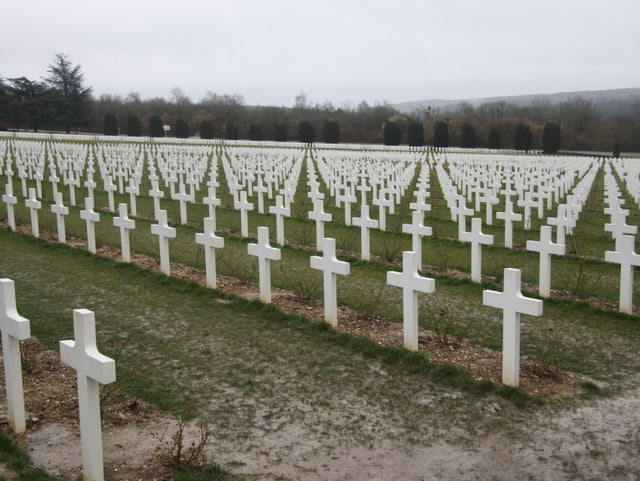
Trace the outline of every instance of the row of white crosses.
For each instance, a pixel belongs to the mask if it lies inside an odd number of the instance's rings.
[[[63,362],[76,370],[81,443],[83,478],[88,481],[103,481],[104,476],[101,421],[100,416],[99,384],[108,384],[114,382],[116,378],[115,361],[101,354],[96,347],[95,317],[92,311],[84,309],[73,310],[74,335],[75,339],[60,341],[60,355]],[[3,358],[4,362],[9,425],[16,434],[26,431],[26,417],[20,351],[20,342],[30,338],[30,321],[17,313],[15,285],[12,279],[0,279],[0,329],[2,333]]]

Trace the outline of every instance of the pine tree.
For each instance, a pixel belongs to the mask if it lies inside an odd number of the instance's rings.
[[[187,122],[183,119],[177,119],[175,125],[174,129],[176,138],[180,138],[184,139],[189,138],[189,126]]]
[[[288,138],[287,133],[287,129],[286,125],[279,123],[275,125],[275,141],[282,142],[286,142]]]
[[[155,114],[150,117],[149,122],[149,133],[150,137],[164,137],[165,133],[163,127],[163,123],[159,115]]]
[[[315,131],[311,123],[307,121],[300,121],[298,129],[298,141],[306,144],[311,145],[314,141],[315,135]]]
[[[55,94],[55,108],[58,120],[64,127],[66,132],[69,133],[73,125],[80,125],[88,122],[88,113],[91,100],[91,87],[83,87],[84,75],[81,71],[79,65],[73,66],[67,56],[61,53],[57,53],[52,64],[49,65],[48,71],[49,75],[45,80]]]
[[[465,123],[462,127],[460,145],[463,148],[475,148],[476,146],[475,128],[471,124]]]
[[[407,142],[410,147],[420,147],[424,145],[424,127],[422,122],[416,121],[415,120],[409,122],[407,130]]]
[[[110,112],[106,112],[104,116],[103,123],[103,134],[106,136],[117,136],[119,132],[118,126],[118,122],[116,116]]]
[[[337,144],[340,140],[340,128],[337,120],[333,118],[330,118],[325,120],[323,127],[323,135],[325,143]]]
[[[501,147],[501,137],[500,130],[496,127],[492,127],[489,132],[488,140],[488,144],[490,149],[500,149]]]
[[[522,123],[516,125],[515,131],[514,148],[515,150],[519,150],[527,152],[531,149],[532,143],[532,137],[531,130],[529,126]]]
[[[437,148],[445,148],[449,146],[449,139],[448,124],[443,121],[437,121],[434,127],[434,146]]]
[[[249,139],[253,141],[261,141],[262,139],[262,132],[260,126],[253,124],[251,124],[249,128]]]
[[[200,138],[209,140],[214,138],[214,127],[212,122],[208,120],[204,120],[200,123],[199,132]]]
[[[127,136],[138,137],[142,135],[142,128],[140,120],[137,116],[133,114],[129,114],[127,120]]]
[[[552,122],[547,122],[543,129],[543,136],[542,140],[543,148],[543,152],[546,154],[551,154],[556,153],[559,151],[561,144],[561,134],[560,125]]]
[[[383,141],[384,145],[388,145],[395,146],[400,145],[402,137],[402,132],[400,126],[398,122],[393,120],[388,120],[384,123],[383,134]]]

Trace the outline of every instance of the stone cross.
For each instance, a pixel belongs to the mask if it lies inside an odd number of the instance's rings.
[[[74,329],[74,340],[66,340],[60,341],[60,353],[62,362],[76,370],[77,374],[79,415],[83,466],[83,480],[88,481],[103,481],[104,477],[101,422],[100,413],[99,384],[108,384],[114,382],[116,378],[115,361],[99,352],[96,346],[96,334],[94,312],[84,309],[77,309],[73,311]]]
[[[357,201],[357,196],[353,195],[349,186],[345,186],[345,190],[343,194],[336,194],[336,200],[344,203],[344,213],[345,225],[349,226],[352,224],[351,205]]]
[[[525,230],[531,230],[531,209],[538,206],[539,202],[532,199],[532,194],[530,191],[526,191],[524,200],[518,200],[517,205],[524,208],[524,226]]]
[[[335,253],[335,239],[331,238],[324,238],[322,242],[322,247],[323,257],[313,256],[309,259],[311,268],[323,271],[324,309],[324,319],[334,327],[337,327],[337,275],[348,275],[350,271],[350,263],[338,260]]]
[[[124,262],[130,262],[130,246],[129,231],[135,228],[135,221],[128,218],[128,207],[126,203],[119,203],[119,217],[113,217],[113,225],[120,228],[120,234],[122,258]]]
[[[6,204],[7,210],[7,219],[9,227],[14,231],[16,230],[14,207],[18,202],[17,197],[13,195],[13,188],[11,179],[9,178],[5,189],[5,193],[2,197],[2,201]]]
[[[377,198],[372,200],[373,204],[378,206],[378,214],[379,212],[378,221],[378,228],[381,230],[386,230],[386,209],[387,207],[391,208],[393,206],[393,202],[391,198],[387,198],[387,189],[381,189]]]
[[[170,275],[169,238],[175,238],[177,234],[176,229],[168,226],[167,219],[167,211],[161,209],[158,213],[158,225],[151,225],[151,234],[159,236],[159,246],[161,270],[165,275]]]
[[[432,228],[423,225],[424,217],[424,210],[414,210],[412,213],[412,224],[402,224],[402,232],[406,234],[411,234],[412,238],[412,251],[416,253],[420,267],[422,264],[422,236],[432,236]]]
[[[291,214],[290,207],[285,207],[282,195],[278,194],[275,198],[275,205],[269,207],[269,213],[276,215],[276,240],[279,245],[284,245],[285,241],[284,232],[284,216],[289,217]]]
[[[252,211],[254,207],[252,203],[248,202],[247,197],[247,192],[243,190],[240,193],[240,199],[234,203],[234,207],[236,210],[240,210],[241,226],[241,237],[249,237],[248,220],[248,211]]]
[[[517,387],[519,383],[520,332],[520,314],[538,316],[542,315],[543,307],[543,301],[525,297],[520,291],[521,279],[521,273],[520,269],[504,268],[503,292],[488,290],[483,290],[483,304],[489,306],[498,308],[503,310],[503,343],[502,380],[505,385]]]
[[[324,236],[324,222],[330,222],[332,219],[332,214],[324,212],[324,203],[322,199],[315,199],[313,203],[314,205],[314,210],[307,213],[309,218],[310,219],[315,220],[316,226],[316,247],[318,251],[322,252],[322,248]]]
[[[281,260],[281,250],[270,246],[269,243],[269,232],[268,227],[260,226],[258,229],[258,244],[248,244],[248,254],[254,256],[258,257],[259,276],[260,296],[260,300],[265,303],[271,303],[271,287],[270,264],[271,260]]]
[[[493,225],[493,206],[499,203],[499,198],[495,195],[491,189],[488,189],[479,198],[480,203],[484,203],[486,206],[486,225]]]
[[[461,238],[464,232],[466,232],[466,217],[473,215],[474,213],[473,209],[466,207],[465,198],[461,194],[456,197],[456,206],[452,209],[452,213],[454,213],[458,221],[458,236],[459,240],[463,240]]]
[[[208,195],[203,198],[203,204],[208,205],[208,218],[212,219],[213,225],[213,230],[217,229],[216,214],[216,207],[221,206],[221,200],[216,197],[216,188],[219,184],[214,181],[209,181],[208,184],[212,184],[208,188]]]
[[[80,211],[80,218],[86,221],[87,239],[89,253],[90,252],[95,254],[97,250],[96,248],[95,227],[94,223],[99,222],[100,218],[99,214],[94,211],[93,198],[87,197],[85,200],[85,209]]]
[[[152,180],[152,189],[149,190],[149,195],[153,198],[154,210],[154,218],[158,220],[158,213],[160,209],[160,200],[165,194],[159,189],[158,180]]]
[[[411,251],[403,251],[403,272],[397,272],[391,271],[387,272],[387,284],[402,288],[403,292],[403,321],[404,343],[405,348],[414,351],[418,351],[418,293],[431,293],[435,291],[435,283],[434,279],[423,277],[418,274],[418,258],[415,252]]]
[[[131,178],[129,182],[129,186],[125,188],[126,193],[128,193],[130,197],[131,215],[133,216],[137,216],[137,207],[136,196],[139,195],[139,188],[136,184],[135,178]]]
[[[566,205],[560,204],[557,209],[557,217],[548,217],[546,222],[550,225],[553,225],[557,227],[556,243],[564,245],[566,244],[566,233],[576,225],[576,221],[566,215]]]
[[[20,341],[30,338],[30,321],[17,313],[14,281],[10,279],[0,279],[0,329],[2,333],[2,342],[7,400],[7,414],[10,427],[16,433],[24,432],[26,428],[21,360]]]
[[[370,260],[370,234],[369,229],[378,227],[378,221],[370,218],[369,215],[369,206],[366,204],[361,204],[361,216],[352,218],[352,225],[361,227],[361,260]]]
[[[184,225],[188,222],[187,215],[187,202],[191,200],[191,195],[186,192],[185,185],[182,183],[180,183],[180,191],[173,196],[174,199],[178,200],[179,204],[180,218],[180,223]]]
[[[633,280],[634,276],[633,268],[640,265],[640,254],[634,253],[635,236],[624,234],[616,238],[616,244],[615,251],[605,251],[605,261],[620,264],[621,268],[620,279],[620,292],[619,311],[628,314],[632,314],[633,306],[632,298],[633,296]]]
[[[207,287],[214,288],[217,288],[216,269],[216,264],[215,249],[224,247],[224,238],[215,235],[215,220],[211,218],[204,218],[204,233],[196,233],[195,240],[196,243],[204,246],[205,256],[205,266]]]
[[[51,205],[51,212],[56,215],[57,228],[58,236],[58,241],[61,243],[66,243],[65,216],[69,214],[69,208],[63,204],[63,198],[61,192],[56,192],[55,198],[55,203]]]
[[[256,187],[255,185],[254,190],[257,196],[258,204],[258,211],[260,214],[264,214],[264,194],[268,192],[268,188],[262,183],[262,177],[258,177],[258,181]]]
[[[39,237],[39,226],[38,211],[41,207],[41,203],[36,197],[36,192],[35,188],[28,188],[29,198],[25,201],[25,205],[29,208],[31,221],[32,233],[34,237]]]
[[[482,218],[473,217],[472,220],[472,224],[471,231],[467,232],[463,232],[460,238],[461,241],[471,243],[471,280],[474,282],[481,282],[482,271],[481,267],[482,261],[482,245],[491,245],[494,241],[493,235],[485,234],[482,231]]]
[[[540,233],[540,241],[536,241],[528,240],[526,244],[526,249],[532,251],[540,253],[539,268],[539,295],[543,297],[550,297],[551,273],[551,255],[565,255],[565,245],[552,242],[552,226],[541,226]]]
[[[513,211],[513,205],[511,199],[507,198],[505,206],[505,212],[496,212],[496,218],[504,220],[505,226],[505,236],[504,245],[508,248],[513,248],[513,222],[522,220],[522,215]]]
[[[107,175],[104,180],[104,189],[108,195],[108,207],[110,212],[115,212],[114,192],[117,190],[117,186],[113,183],[111,175]]]

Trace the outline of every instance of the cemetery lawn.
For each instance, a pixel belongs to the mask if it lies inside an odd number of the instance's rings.
[[[307,320],[317,309],[318,302],[289,303],[306,317],[286,314],[278,308],[201,287],[197,282],[175,278],[89,254],[84,250],[56,244],[1,229],[0,234],[0,275],[15,280],[19,313],[31,320],[32,335],[56,353],[60,339],[73,339],[71,310],[82,307],[95,311],[99,350],[117,360],[118,393],[105,393],[106,436],[119,430],[118,424],[145,426],[152,445],[146,444],[150,457],[158,443],[151,435],[170,427],[172,417],[188,411],[208,423],[213,433],[209,458],[250,479],[296,479],[303,472],[306,479],[361,479],[368,468],[374,473],[427,469],[429,459],[449,456],[457,462],[440,466],[441,474],[455,466],[474,468],[477,456],[491,458],[497,465],[476,470],[481,474],[505,470],[493,456],[499,449],[513,457],[517,448],[532,479],[547,479],[558,470],[587,479],[590,472],[629,475],[640,472],[638,461],[629,461],[629,454],[640,449],[640,440],[632,426],[638,411],[636,351],[640,334],[636,317],[607,312],[570,299],[546,301],[545,311],[552,320],[533,331],[540,340],[524,340],[525,348],[540,344],[536,366],[547,379],[565,375],[557,368],[571,366],[573,385],[563,396],[532,398],[518,390],[501,389],[450,366],[436,367],[422,354],[411,353],[332,330],[326,324]],[[64,374],[71,393],[56,410],[40,398],[39,411],[34,412],[33,440],[53,421],[70,423],[76,414],[73,402],[73,372]],[[467,282],[443,277],[438,281],[448,295],[476,297],[480,288]],[[343,308],[339,317],[355,332],[384,322],[378,317],[356,323],[353,313]],[[447,352],[466,352],[456,337],[437,336]],[[251,288],[226,277],[220,282],[244,296]],[[585,449],[566,450],[567,436],[584,437]],[[469,329],[470,340],[483,344],[483,329]],[[624,441],[614,453],[610,440],[611,434]],[[108,479],[122,479],[109,464]],[[25,364],[38,352],[25,348]],[[144,444],[133,436],[127,450]],[[123,450],[122,440],[104,447]],[[441,323],[447,323],[446,313],[434,313]],[[407,479],[418,479],[419,472],[407,472]],[[332,459],[341,459],[342,468],[334,468]],[[453,471],[440,479],[458,479]],[[376,461],[363,468],[363,458]],[[539,459],[547,460],[546,466],[536,466]],[[456,301],[440,298],[447,305]]]

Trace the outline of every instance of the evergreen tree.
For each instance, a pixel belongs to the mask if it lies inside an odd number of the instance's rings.
[[[560,125],[552,122],[547,122],[544,127],[543,130],[542,142],[543,146],[543,152],[546,154],[551,154],[556,153],[559,151],[561,144],[561,134]]]
[[[118,127],[118,122],[116,117],[112,112],[108,112],[104,114],[103,125],[103,134],[106,136],[117,136],[119,132]]]
[[[287,129],[286,125],[279,123],[275,125],[275,141],[282,142],[286,142],[288,138],[287,133]]]
[[[183,119],[177,119],[175,123],[174,129],[175,133],[175,137],[184,139],[189,138],[189,126],[187,122]]]
[[[521,123],[516,125],[515,132],[514,145],[514,149],[523,151],[527,152],[531,149],[532,143],[532,136],[530,127],[525,124]]]
[[[234,122],[230,122],[225,125],[225,139],[230,140],[238,140],[239,136],[239,131],[238,127]]]
[[[339,143],[340,139],[340,128],[337,120],[333,118],[330,118],[325,120],[323,127],[323,135],[325,143],[335,144]]]
[[[402,131],[398,122],[393,120],[388,120],[384,123],[383,136],[383,141],[384,145],[388,145],[395,146],[400,145],[402,137]]]
[[[142,126],[140,120],[137,116],[133,114],[129,114],[127,118],[127,136],[138,137],[142,135]]]
[[[253,141],[261,141],[262,139],[262,132],[260,126],[253,124],[251,124],[249,128],[249,139]]]
[[[80,125],[86,123],[88,119],[88,112],[91,100],[91,87],[83,87],[84,75],[81,71],[79,65],[73,66],[68,58],[65,54],[59,53],[55,55],[53,63],[49,65],[48,71],[49,75],[45,80],[55,94],[55,104],[58,121],[64,126],[66,132],[69,133],[73,125]]]
[[[298,141],[306,144],[310,145],[314,142],[315,132],[313,127],[310,122],[306,121],[300,121],[298,129]]]
[[[437,121],[434,127],[434,146],[437,148],[445,148],[449,146],[449,139],[448,124],[443,121]]]
[[[163,127],[163,123],[159,115],[155,114],[150,117],[149,122],[149,133],[150,137],[164,137],[165,133]]]
[[[420,147],[424,145],[424,130],[423,123],[418,121],[410,121],[408,125],[407,134],[408,140],[407,138],[409,147]]]
[[[471,124],[465,123],[462,127],[460,145],[463,148],[475,148],[476,146],[475,128]]]
[[[500,149],[501,147],[501,137],[500,130],[496,127],[492,127],[489,131],[488,144],[490,149]]]
[[[200,138],[209,140],[214,138],[214,127],[212,122],[208,120],[203,120],[200,124],[199,130]]]
[[[621,153],[620,144],[617,140],[613,145],[612,154],[614,158],[619,158]]]

